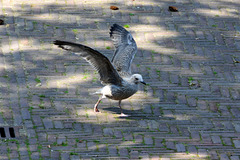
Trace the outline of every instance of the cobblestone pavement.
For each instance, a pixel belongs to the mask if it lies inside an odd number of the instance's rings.
[[[79,159],[149,159],[153,160],[188,159],[206,159],[239,160],[240,156],[240,63],[240,0],[234,0],[126,0],[44,0],[40,1],[18,0],[0,0],[0,19],[4,20],[6,24],[0,26],[0,131],[0,159],[23,160],[34,159],[70,160]],[[68,53],[52,45],[52,41],[58,39],[82,43],[100,51],[110,58],[113,54],[114,48],[109,36],[109,28],[113,23],[117,23],[128,28],[136,40],[139,50],[134,60],[133,73],[143,73],[144,80],[150,85],[141,87],[139,92],[129,99],[122,102],[124,113],[131,115],[126,118],[119,118],[120,112],[117,101],[104,100],[99,107],[103,113],[97,114],[93,113],[93,106],[99,97],[90,94],[102,86],[99,81],[97,72],[86,62],[77,56]],[[168,6],[177,6],[180,12],[168,12]],[[116,5],[120,10],[109,10],[110,5]]]

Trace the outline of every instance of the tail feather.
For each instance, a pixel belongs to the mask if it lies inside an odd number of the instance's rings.
[[[93,93],[90,93],[90,95],[102,95],[101,91],[100,90]]]

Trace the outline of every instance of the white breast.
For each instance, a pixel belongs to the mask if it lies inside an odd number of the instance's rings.
[[[101,92],[103,96],[103,98],[107,98],[105,97],[107,96],[111,97],[112,95],[111,88],[108,84],[107,86],[103,87],[101,91]]]

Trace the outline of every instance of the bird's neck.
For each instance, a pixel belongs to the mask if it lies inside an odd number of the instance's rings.
[[[131,77],[124,77],[123,80],[126,81],[126,82],[131,84],[135,84],[134,79]]]

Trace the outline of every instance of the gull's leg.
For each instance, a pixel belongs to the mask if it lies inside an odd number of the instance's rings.
[[[121,100],[119,100],[119,105],[121,114],[123,114],[121,106]]]
[[[119,105],[121,113],[121,115],[119,116],[126,117],[129,115],[125,115],[122,111],[121,104],[121,100],[119,100]]]
[[[102,98],[103,97],[100,97],[97,102],[94,106],[94,112],[100,112],[97,107],[99,106],[97,105],[101,102]]]

